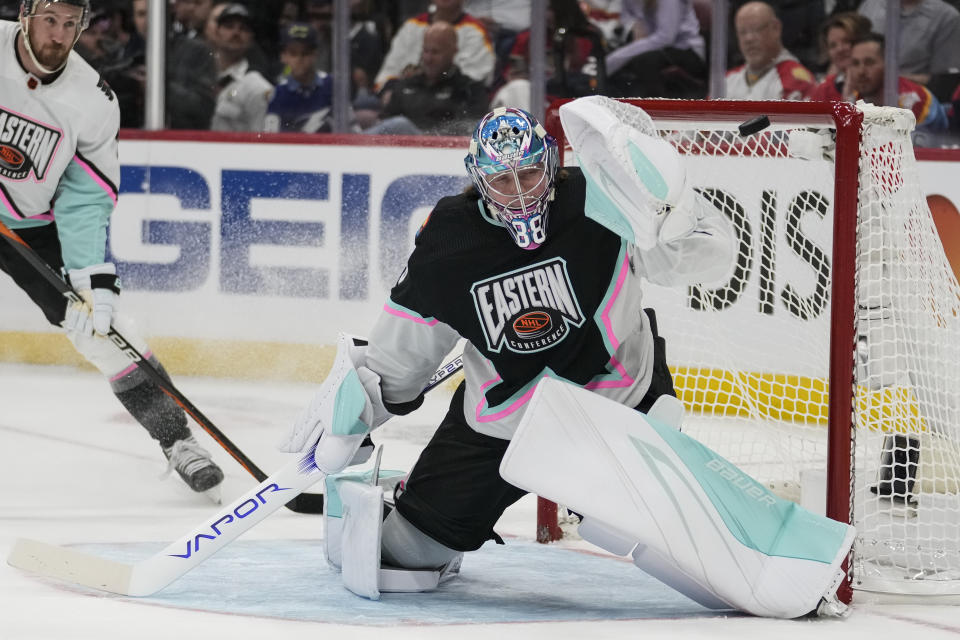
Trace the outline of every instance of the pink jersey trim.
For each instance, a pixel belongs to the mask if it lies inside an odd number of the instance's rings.
[[[436,319],[428,320],[424,318],[406,313],[387,304],[385,304],[383,308],[384,311],[392,315],[421,324],[433,327],[440,322]]]
[[[0,198],[12,218],[16,220],[54,220],[54,215],[52,211],[50,211],[40,214],[25,217],[18,213],[11,202],[7,198],[5,193],[0,189]]]
[[[476,420],[481,423],[495,421],[515,412],[522,406],[527,403],[535,390],[537,385],[531,385],[530,389],[513,403],[507,407],[496,413],[486,416],[482,415],[483,408],[486,403],[485,391],[489,387],[501,381],[502,377],[498,376],[482,384],[480,388],[481,400],[476,409]]]
[[[614,351],[619,348],[620,343],[614,332],[610,318],[610,312],[624,285],[629,268],[629,256],[625,255],[614,290],[601,315],[602,322],[607,334],[609,343]],[[627,374],[625,367],[612,355],[608,364],[620,374],[619,380],[603,380],[591,382],[585,385],[586,389],[618,388],[631,386],[634,382],[633,378]]]

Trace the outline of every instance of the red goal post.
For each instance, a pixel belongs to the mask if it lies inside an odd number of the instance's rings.
[[[688,178],[703,196],[724,211],[734,224],[742,248],[728,285],[716,288],[693,287],[679,294],[654,290],[648,296],[666,330],[668,360],[689,415],[684,429],[784,496],[859,528],[841,597],[849,602],[853,588],[904,593],[960,594],[960,561],[941,559],[960,552],[960,478],[954,424],[960,402],[950,387],[960,387],[960,369],[935,354],[960,343],[960,293],[919,189],[910,137],[914,119],[908,111],[844,103],[651,100],[623,100],[642,108],[654,121],[660,134],[688,157]],[[553,503],[539,500],[537,539],[548,542],[562,535]],[[560,142],[562,165],[574,162],[558,119],[559,100],[549,107],[544,125]],[[770,126],[750,135],[741,135],[738,126],[759,116],[767,116]],[[825,140],[822,155],[796,142],[811,138]]]

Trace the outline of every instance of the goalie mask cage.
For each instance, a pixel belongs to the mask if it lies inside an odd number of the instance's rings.
[[[647,111],[661,135],[685,155],[690,183],[733,222],[739,251],[725,281],[676,291],[647,284],[644,305],[656,308],[677,392],[687,410],[683,429],[782,496],[858,528],[840,597],[849,603],[854,589],[880,593],[935,595],[960,595],[960,316],[960,292],[920,187],[910,136],[915,120],[908,110],[846,103],[624,100]],[[560,535],[555,505],[540,499],[537,538],[544,542]],[[558,137],[564,164],[576,163],[562,132],[556,102],[547,112],[546,127]],[[747,137],[740,135],[738,125],[765,114],[771,125]],[[622,117],[630,120],[632,108],[625,105]]]

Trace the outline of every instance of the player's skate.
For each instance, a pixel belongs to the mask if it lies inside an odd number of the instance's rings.
[[[223,472],[212,460],[210,454],[198,444],[193,435],[177,441],[171,447],[161,447],[168,461],[168,467],[164,477],[175,469],[185,483],[194,491],[204,493],[218,505],[221,501],[220,490],[219,486],[223,479]]]

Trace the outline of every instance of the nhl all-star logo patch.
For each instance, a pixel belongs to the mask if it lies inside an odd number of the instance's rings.
[[[20,114],[0,109],[0,175],[15,180],[24,180],[32,171],[37,181],[43,180],[62,136],[60,130],[30,119]]]
[[[584,323],[584,317],[570,281],[565,261],[558,257],[478,282],[471,287],[476,310],[490,351],[499,353],[505,345],[508,350],[518,353],[531,353],[549,348],[563,340],[569,333],[571,326],[578,327]]]

